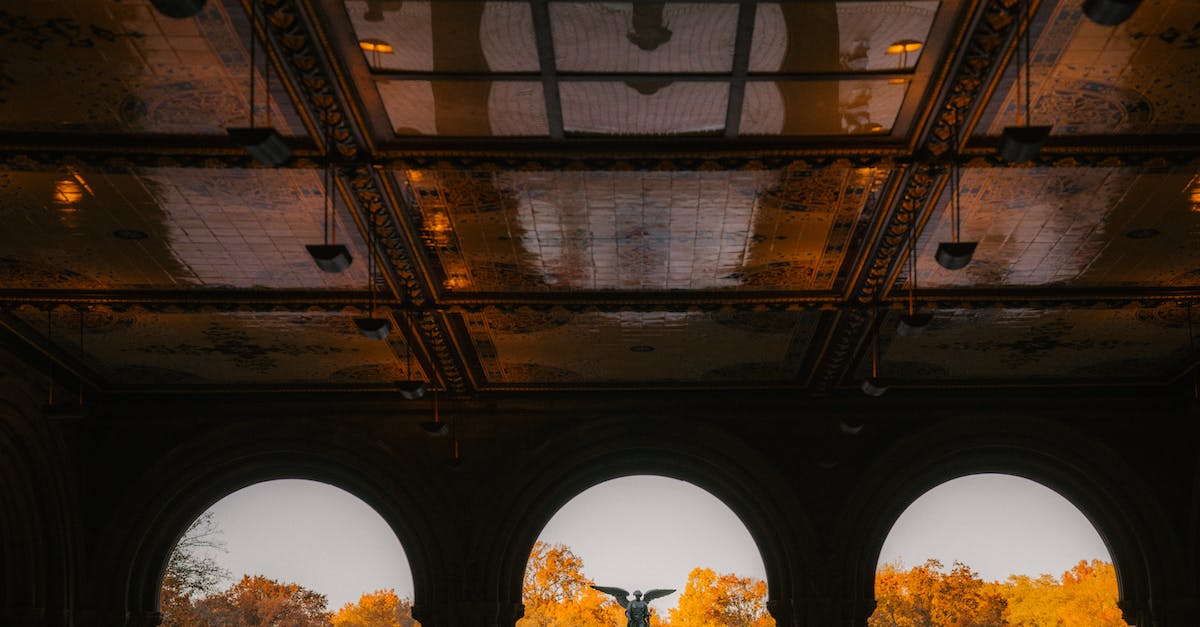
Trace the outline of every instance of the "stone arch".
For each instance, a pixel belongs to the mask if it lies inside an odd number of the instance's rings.
[[[766,570],[769,592],[769,609],[780,625],[790,625],[809,591],[800,589],[805,580],[797,571],[810,561],[816,546],[813,533],[790,484],[755,451],[731,433],[705,425],[692,425],[681,432],[679,424],[653,420],[624,419],[564,427],[550,437],[517,470],[521,477],[509,485],[519,486],[519,492],[501,495],[509,502],[495,506],[505,513],[480,548],[489,548],[486,566],[503,614],[499,624],[512,625],[523,611],[521,585],[529,553],[545,525],[566,503],[587,489],[612,479],[635,475],[658,475],[687,482],[717,497],[738,516],[756,543]]]
[[[10,363],[7,354],[0,354],[4,362],[0,367],[0,474],[5,480],[0,482],[0,530],[0,609],[0,623],[16,625],[69,625],[76,592],[74,575],[77,571],[79,538],[76,524],[78,507],[71,466],[67,462],[66,445],[57,427],[48,423],[40,411],[46,389],[20,373],[28,372],[28,367]]]
[[[416,481],[400,473],[387,470],[397,465],[391,454],[374,445],[369,436],[344,425],[306,419],[286,421],[272,420],[254,421],[212,429],[166,452],[145,471],[115,510],[98,545],[102,552],[92,565],[93,598],[98,624],[153,625],[159,623],[158,598],[167,558],[189,524],[220,499],[250,485],[278,479],[305,479],[332,485],[362,500],[384,519],[403,546],[414,581],[414,616],[427,601],[439,568],[430,515],[431,500]]]
[[[841,515],[836,544],[845,566],[851,624],[864,626],[874,607],[874,574],[882,546],[895,521],[917,498],[947,481],[974,474],[997,473],[1026,478],[1057,492],[1078,508],[1093,525],[1107,547],[1116,567],[1121,607],[1129,624],[1142,627],[1175,625],[1166,606],[1185,595],[1187,577],[1180,555],[1178,538],[1167,517],[1147,487],[1113,450],[1092,436],[1053,419],[1022,416],[973,416],[944,421],[896,443],[863,474],[864,480]]]

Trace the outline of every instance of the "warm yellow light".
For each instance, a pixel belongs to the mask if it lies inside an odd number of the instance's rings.
[[[383,54],[390,54],[394,52],[393,46],[383,40],[377,39],[364,39],[359,42],[360,48],[365,51]]]
[[[469,281],[466,277],[459,275],[455,275],[448,277],[444,282],[445,289],[462,289],[469,286]]]
[[[887,47],[885,52],[888,54],[899,54],[917,51],[922,47],[923,43],[919,41],[910,39],[904,39],[896,42]]]
[[[439,234],[449,232],[451,228],[450,220],[446,214],[438,212],[431,214],[427,222],[427,227],[429,231]]]
[[[871,133],[881,133],[886,130],[882,124],[878,123],[872,123],[867,127]]]
[[[84,193],[84,187],[75,180],[69,179],[63,179],[56,182],[54,196],[55,200],[66,205],[72,205],[82,200]]]
[[[1190,182],[1188,188],[1188,193],[1191,206],[1190,209],[1194,212],[1200,212],[1200,175],[1196,175]]]
[[[888,84],[895,85],[900,85],[908,83],[908,79],[902,78],[893,78],[888,80]]]

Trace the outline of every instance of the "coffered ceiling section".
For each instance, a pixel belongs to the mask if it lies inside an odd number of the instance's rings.
[[[833,167],[816,170],[706,171],[535,171],[408,170],[394,173],[429,256],[440,270],[443,288],[449,292],[471,293],[612,290],[733,290],[824,291],[833,289],[876,204],[873,200],[889,172],[882,169]]]
[[[108,171],[68,168],[58,172],[0,171],[0,283],[9,288],[282,288],[325,288],[366,289],[365,264],[356,261],[345,273],[331,274],[316,269],[304,246],[324,241],[324,194],[319,170],[300,170],[173,168],[131,168]],[[356,260],[365,259],[365,249],[353,221],[339,214],[334,223],[338,237],[347,242]]]
[[[580,385],[644,385],[716,383],[741,385],[794,384],[821,314],[814,312],[663,313],[653,312],[571,313],[561,309],[544,312],[528,310],[510,313],[493,310],[464,314],[462,320],[477,355],[485,387],[572,387]]]
[[[210,1],[195,19],[179,20],[159,15],[147,0],[125,0],[118,2],[81,2],[74,0],[40,0],[36,2],[8,2],[0,12],[0,130],[65,132],[70,131],[204,134],[225,135],[228,127],[247,126],[249,107],[249,24],[240,6]],[[265,123],[269,113],[272,125],[284,136],[304,133],[286,93],[277,87],[266,107],[262,80],[266,69],[260,49],[257,72],[259,124]]]
[[[409,380],[406,348],[398,333],[384,342],[363,338],[348,314],[314,313],[219,313],[87,312],[81,319],[79,312],[59,310],[54,313],[23,308],[17,314],[23,324],[37,331],[107,383],[121,385],[309,384],[314,386],[347,385],[388,386],[396,381]],[[424,376],[414,361],[412,377],[420,381]]]
[[[938,206],[918,241],[918,287],[1006,287],[1041,286],[1114,287],[1136,286],[1193,287],[1200,284],[1200,183],[1193,167],[1167,169],[1139,167],[1066,168],[963,168],[960,198],[962,239],[980,242],[972,262],[964,269],[952,271],[940,267],[933,258],[939,241],[950,241],[953,228],[948,206],[952,195],[944,190]]]
[[[1033,97],[1032,124],[1053,125],[1052,135],[1148,134],[1194,132],[1200,129],[1200,107],[1196,107],[1196,94],[1200,93],[1200,4],[1194,0],[1144,0],[1128,20],[1115,27],[1097,25],[1083,16],[1078,0],[1045,1],[1038,12],[1033,31],[1033,50],[1030,67]],[[1019,109],[1015,59],[977,131],[997,136],[1006,125],[1015,125],[1023,114],[1024,90],[1022,85]]]
[[[488,1],[460,2],[346,0],[345,7],[393,129],[398,135],[571,137],[610,136],[715,135],[733,138],[742,135],[816,136],[890,133],[907,98],[921,97],[907,89],[916,74],[934,63],[922,64],[925,48],[945,46],[953,11],[936,1],[739,3],[735,2],[529,2]]]
[[[1033,385],[1083,381],[1136,382],[1167,382],[1185,370],[1195,356],[1188,348],[1187,308],[1174,303],[1157,307],[1099,310],[984,309],[979,310],[957,309],[937,311],[933,321],[918,338],[895,335],[899,312],[886,315],[881,324],[879,377],[897,384],[931,385],[950,383]],[[858,367],[858,379],[870,375],[870,357],[867,353]]]

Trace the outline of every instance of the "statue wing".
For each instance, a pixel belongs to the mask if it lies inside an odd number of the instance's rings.
[[[611,587],[605,586],[591,585],[592,588],[605,593],[614,597],[622,608],[628,608],[629,601],[628,600],[629,593],[625,590],[617,587]]]
[[[643,594],[643,601],[648,603],[658,598],[664,597],[673,593],[677,590],[674,589],[651,589]]]

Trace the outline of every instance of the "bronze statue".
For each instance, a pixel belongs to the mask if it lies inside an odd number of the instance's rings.
[[[649,627],[650,610],[648,604],[655,599],[666,596],[674,592],[674,589],[651,589],[644,594],[639,590],[635,590],[633,600],[628,599],[629,593],[625,590],[620,588],[592,585],[591,587],[614,597],[624,609],[628,620],[627,627]]]

